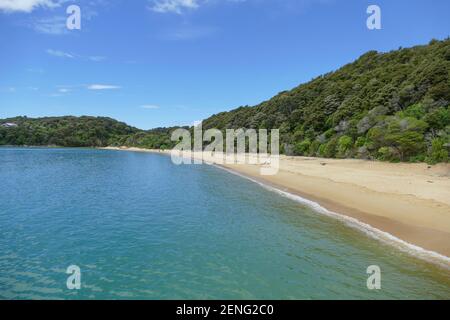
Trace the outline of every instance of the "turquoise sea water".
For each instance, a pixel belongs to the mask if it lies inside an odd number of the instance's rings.
[[[212,166],[174,166],[169,157],[155,154],[79,149],[0,148],[0,299],[313,299],[450,298],[450,271],[415,258],[370,238],[363,233],[270,191],[252,182]],[[366,286],[368,265],[379,265],[382,272],[382,290],[370,291]],[[68,290],[66,268],[74,264],[81,268],[81,290]]]

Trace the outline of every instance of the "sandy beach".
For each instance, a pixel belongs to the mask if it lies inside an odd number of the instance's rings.
[[[295,194],[318,203],[323,207],[331,211],[354,218],[375,228],[388,233],[402,240],[428,250],[450,257],[450,164],[441,164],[430,167],[426,164],[392,163],[347,159],[341,160],[280,156],[280,171],[275,176],[260,176],[260,165],[236,164],[223,166],[236,172],[274,187],[280,190]],[[143,152],[153,152],[169,154],[170,151],[151,150],[135,148],[112,148],[108,149]]]

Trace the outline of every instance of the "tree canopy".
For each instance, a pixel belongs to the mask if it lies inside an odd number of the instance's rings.
[[[203,130],[214,128],[224,131],[228,129],[279,129],[281,136],[281,152],[290,155],[317,156],[335,158],[358,158],[391,161],[425,161],[431,163],[448,162],[450,139],[450,38],[442,41],[433,40],[428,45],[396,50],[386,53],[371,51],[336,71],[318,77],[289,91],[282,92],[271,99],[253,107],[243,106],[231,111],[214,115],[203,121]],[[175,144],[170,139],[173,128],[159,128],[146,131],[137,129],[109,118],[81,117],[58,117],[35,119],[18,117],[0,120],[0,145],[52,145],[78,147],[116,146],[120,145],[160,149],[172,148]],[[14,123],[18,126],[8,127],[5,123]]]

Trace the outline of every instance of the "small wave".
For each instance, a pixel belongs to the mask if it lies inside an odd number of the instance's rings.
[[[311,208],[316,212],[336,219],[344,223],[348,226],[357,229],[370,237],[395,247],[400,250],[413,256],[438,265],[446,269],[450,270],[450,258],[436,252],[425,249],[405,241],[391,234],[376,228],[355,218],[329,210],[323,207],[318,203],[288,192],[284,191],[272,186],[230,169],[217,165],[213,165],[216,167],[238,176],[254,182],[268,190],[307,206]]]
[[[450,258],[446,256],[430,250],[428,250],[405,241],[389,233],[376,228],[355,218],[329,210],[323,207],[318,203],[288,192],[279,189],[228,168],[217,164],[205,162],[204,163],[226,171],[230,173],[251,181],[259,185],[268,190],[307,206],[311,208],[316,212],[338,220],[344,223],[348,226],[358,230],[370,237],[392,246],[410,255],[425,261],[430,262],[446,269],[450,271]],[[165,153],[166,156],[170,156],[170,154]]]

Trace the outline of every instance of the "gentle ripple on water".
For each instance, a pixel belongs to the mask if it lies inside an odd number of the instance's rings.
[[[450,298],[450,271],[415,258],[392,247],[375,240],[335,219],[318,214],[311,209],[267,190],[256,184],[211,166],[174,166],[168,157],[150,154],[81,149],[1,148],[0,156],[0,298],[8,299],[309,299]],[[369,291],[366,287],[366,267],[375,264],[382,268],[382,291]],[[73,263],[81,267],[82,273],[82,289],[74,292],[66,288],[66,268]]]

